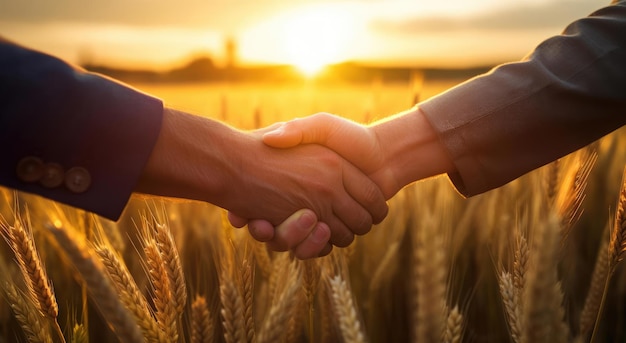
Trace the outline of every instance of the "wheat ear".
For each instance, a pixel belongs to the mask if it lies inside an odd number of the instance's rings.
[[[564,185],[561,187],[561,191],[557,199],[557,210],[561,218],[561,224],[563,240],[565,240],[574,224],[578,221],[583,211],[582,204],[585,198],[585,190],[588,178],[597,159],[597,152],[585,150],[584,156],[578,158],[577,163],[574,170],[567,175],[564,181]]]
[[[30,295],[37,305],[38,310],[44,315],[53,319],[58,316],[58,305],[50,282],[45,272],[31,236],[24,228],[18,220],[15,225],[8,228],[9,240],[25,280]]]
[[[244,260],[242,264],[241,281],[241,287],[244,309],[244,322],[246,330],[247,342],[255,342],[255,327],[253,315],[254,275],[254,269],[250,261]]]
[[[170,282],[165,265],[155,240],[149,239],[144,248],[146,263],[153,291],[153,300],[156,311],[156,316],[158,325],[168,338],[173,342],[178,341],[177,313],[173,302]]]
[[[442,341],[444,343],[459,343],[462,341],[463,325],[463,316],[456,305],[448,314]]]
[[[60,227],[53,226],[49,226],[51,232],[52,232],[61,248],[65,251],[67,255],[76,268],[86,284],[92,299],[111,328],[116,334],[121,342],[143,342],[144,340],[140,330],[131,314],[122,303],[117,294],[115,289],[107,277],[104,268],[99,260],[95,258],[95,254],[90,247],[86,245],[84,238],[71,238],[79,235],[76,231],[71,234],[66,230]]]
[[[120,300],[130,311],[137,322],[148,341],[153,342],[161,342],[166,343],[168,339],[161,330],[153,318],[149,305],[132,277],[125,264],[121,262],[116,253],[112,251],[110,247],[99,247],[96,251],[100,258],[113,284],[120,296]]]
[[[227,343],[239,343],[246,342],[247,334],[245,324],[243,299],[235,284],[226,271],[223,271],[220,282],[220,297],[222,305],[221,313],[223,321],[224,337]]]
[[[210,312],[205,297],[197,295],[192,303],[191,308],[191,343],[213,343],[213,326]]]
[[[513,278],[512,282],[517,291],[521,293],[523,290],[525,282],[525,277],[526,271],[528,267],[529,253],[529,249],[526,238],[522,234],[518,232],[516,236],[516,249],[514,254],[513,273]]]
[[[29,300],[25,298],[23,294],[16,289],[13,284],[9,282],[5,282],[4,287],[8,302],[17,320],[29,341],[35,343],[52,343],[51,335],[46,324],[38,310],[34,309]]]
[[[187,299],[187,292],[184,275],[180,258],[176,245],[168,226],[161,224],[156,224],[156,234],[155,238],[165,266],[166,271],[170,281],[173,302],[177,312],[180,316],[183,312]]]
[[[434,218],[429,218],[416,234],[416,246],[413,251],[413,281],[415,289],[416,299],[414,306],[414,342],[433,342],[440,339],[445,319],[444,312],[446,297],[446,286],[447,266],[445,262],[444,250],[442,237],[437,234]]]
[[[292,315],[295,308],[294,304],[297,302],[296,292],[301,288],[301,277],[299,269],[295,267],[295,263],[291,263],[288,268],[288,276],[285,282],[285,288],[277,299],[272,305],[262,327],[257,336],[257,342],[262,343],[280,342],[287,330],[286,324],[288,324],[288,320]]]
[[[625,213],[626,205],[626,170],[625,168],[622,178],[622,184],[620,190],[614,222],[610,238],[609,255],[609,275],[613,274],[618,263],[622,260],[626,251],[626,211]]]
[[[617,207],[610,236],[608,251],[608,269],[601,300],[599,305],[598,312],[595,322],[590,341],[594,342],[601,316],[608,289],[610,279],[615,271],[617,266],[623,259],[626,252],[626,167],[623,172]]]
[[[74,343],[89,343],[89,336],[87,331],[84,325],[80,324],[76,324],[73,329],[72,332],[72,338],[71,342]]]
[[[554,216],[550,216],[547,222],[539,226],[533,244],[522,297],[523,307],[522,321],[523,325],[522,342],[566,342],[568,338],[568,329],[564,322],[564,313],[562,307],[563,297],[557,277],[558,247],[560,226],[559,219]]]
[[[63,333],[57,321],[58,311],[58,306],[54,292],[50,281],[47,276],[30,232],[27,232],[20,220],[16,220],[15,225],[7,228],[9,244],[13,250],[28,289],[29,294],[35,303],[38,310],[51,321],[55,332],[61,342],[66,342]]]
[[[500,276],[499,281],[499,287],[505,310],[507,321],[509,325],[511,337],[514,343],[521,343],[521,322],[520,303],[519,299],[520,291],[514,284],[513,279],[510,273],[503,271]]]
[[[605,288],[607,282],[609,265],[608,258],[608,234],[604,234],[600,244],[598,251],[590,285],[580,317],[579,330],[579,335],[586,338],[593,327],[599,312]],[[606,228],[604,233],[607,233]]]
[[[332,298],[334,306],[339,322],[339,326],[345,343],[356,343],[365,342],[365,337],[362,331],[360,321],[359,321],[352,297],[351,293],[346,282],[338,275],[330,279],[330,286],[332,290]]]

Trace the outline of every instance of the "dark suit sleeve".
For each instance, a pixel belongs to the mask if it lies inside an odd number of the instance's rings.
[[[457,172],[448,174],[458,190],[468,197],[500,186],[530,171],[578,149],[619,128],[626,123],[626,1],[619,1],[569,25],[564,32],[543,42],[524,61],[499,66],[486,75],[479,76],[419,105],[420,110],[424,113],[438,133],[456,167]]]
[[[10,188],[36,194],[99,214],[112,219],[119,218],[134,188],[158,137],[161,125],[163,106],[161,101],[101,75],[90,73],[51,56],[15,45],[5,41],[0,42],[0,184]]]

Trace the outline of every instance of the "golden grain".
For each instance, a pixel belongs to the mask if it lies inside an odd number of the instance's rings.
[[[95,258],[96,254],[92,250],[84,241],[84,239],[80,239],[77,232],[69,233],[67,229],[51,225],[49,228],[59,245],[65,252],[82,277],[82,279],[85,283],[93,301],[96,305],[104,318],[121,341],[126,342],[143,342],[144,340],[140,330],[129,311],[122,303],[118,297],[114,287],[112,286],[100,261]]]
[[[213,323],[209,309],[206,300],[204,296],[197,295],[191,305],[191,343],[213,343]]]

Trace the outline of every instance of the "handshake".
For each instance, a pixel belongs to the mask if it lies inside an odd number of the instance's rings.
[[[229,220],[234,227],[242,227],[247,224],[252,237],[267,244],[272,250],[279,251],[291,250],[297,257],[303,259],[327,255],[334,246],[345,247],[351,243],[356,235],[363,235],[370,231],[372,224],[380,223],[387,216],[388,208],[386,202],[406,185],[423,178],[451,171],[452,167],[432,127],[417,108],[382,121],[365,126],[331,114],[321,113],[309,117],[276,124],[256,132],[267,147],[268,157],[257,160],[266,167],[251,166],[241,170],[249,176],[254,175],[253,171],[267,170],[274,182],[261,178],[247,180],[259,191],[251,191],[246,196],[264,199],[269,207],[283,206],[278,197],[295,200],[289,205],[300,204],[300,209],[281,222],[281,217],[264,216],[258,217],[246,211],[239,211],[235,208],[229,212]],[[276,164],[271,159],[272,154],[281,156]]]

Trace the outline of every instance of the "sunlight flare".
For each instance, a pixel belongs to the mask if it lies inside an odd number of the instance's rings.
[[[309,76],[313,75],[329,64],[340,62],[350,57],[349,47],[357,35],[362,17],[352,7],[329,4],[322,5],[301,7],[284,12],[253,28],[254,36],[258,38],[255,43],[259,45],[263,44],[268,49],[273,49],[272,53],[280,53],[282,61],[295,66],[304,74]]]

